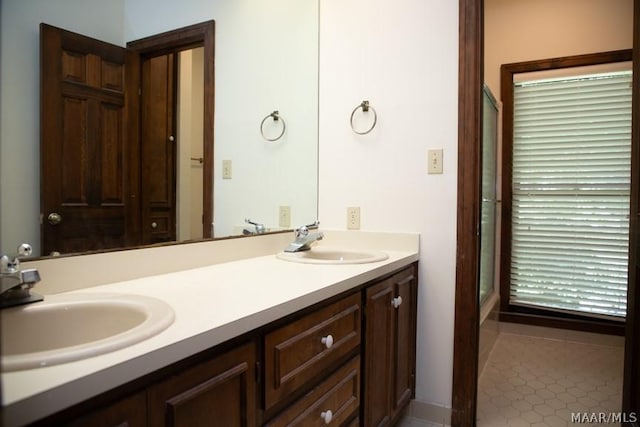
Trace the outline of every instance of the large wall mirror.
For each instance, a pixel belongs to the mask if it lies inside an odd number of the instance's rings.
[[[247,234],[257,231],[245,218],[264,225],[267,232],[290,228],[315,221],[317,214],[318,92],[318,44],[319,0],[271,0],[265,3],[246,0],[182,0],[115,0],[107,2],[96,0],[0,0],[0,248],[3,253],[13,253],[20,242],[32,243],[36,255],[49,255],[41,247],[41,221],[47,220],[40,207],[40,24],[44,23],[119,46],[156,35],[211,20],[215,21],[215,81],[212,171],[212,224],[202,224],[201,197],[205,177],[199,160],[202,156],[202,96],[198,81],[202,76],[202,54],[198,49],[180,54],[178,72],[197,83],[180,83],[177,96],[185,109],[178,112],[179,154],[176,160],[176,241]],[[55,114],[43,109],[43,114]]]

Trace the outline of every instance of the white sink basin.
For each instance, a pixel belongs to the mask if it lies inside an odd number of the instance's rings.
[[[382,261],[388,259],[388,254],[380,251],[358,250],[347,250],[322,247],[313,247],[311,250],[299,252],[280,252],[275,256],[282,260],[301,263],[320,264],[361,264]]]
[[[161,332],[174,322],[174,313],[171,307],[163,301],[153,298],[134,295],[114,294],[82,294],[78,293],[46,296],[43,302],[0,310],[1,322],[1,367],[3,372],[35,368],[74,361],[110,352],[145,340]]]

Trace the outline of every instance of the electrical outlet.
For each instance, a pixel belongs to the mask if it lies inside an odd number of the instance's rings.
[[[427,155],[427,163],[428,161],[427,169],[428,174],[443,174],[443,149],[429,149]]]
[[[289,228],[291,223],[291,210],[290,206],[280,206],[279,209],[279,225],[280,227]]]
[[[232,177],[232,161],[230,160],[223,160],[222,163],[222,178],[225,179],[231,179]]]
[[[347,207],[347,229],[354,230],[360,230],[360,207]]]

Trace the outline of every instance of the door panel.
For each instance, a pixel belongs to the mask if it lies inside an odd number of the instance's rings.
[[[126,66],[135,57],[123,48],[41,23],[41,230],[43,255],[55,251],[64,253],[120,247],[137,242],[126,219],[125,211],[136,211],[136,206],[131,204],[130,199],[134,199],[136,184],[129,181],[129,168],[134,166],[128,157],[126,126],[136,129],[137,110],[126,105],[130,98],[125,96],[125,85]],[[48,219],[51,213],[59,214],[57,218]],[[126,84],[135,85],[133,80]]]

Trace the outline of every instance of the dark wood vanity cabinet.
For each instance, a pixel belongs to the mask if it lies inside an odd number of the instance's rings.
[[[199,364],[147,388],[148,426],[185,427],[210,426],[212,425],[252,427],[256,425],[257,400],[256,395],[256,349],[254,343],[248,343],[213,359]]]
[[[417,280],[417,264],[413,264],[389,276],[376,280],[344,294],[262,327],[237,339],[238,345],[224,344],[226,351],[217,347],[195,356],[192,362],[183,361],[155,373],[134,393],[122,391],[123,398],[104,407],[97,404],[98,408],[78,419],[78,410],[56,415],[47,420],[61,425],[71,417],[73,426],[203,426],[248,427],[315,426],[330,425],[344,427],[392,425],[396,423],[415,392],[415,355]],[[109,395],[118,396],[117,390],[112,390]]]
[[[365,323],[363,379],[363,406],[364,426],[383,426],[395,423],[415,392],[415,371],[417,295],[417,275],[415,265],[365,289]]]
[[[355,292],[329,304],[309,312],[264,335],[264,403],[264,414],[269,426],[308,426],[329,424],[339,426],[358,416],[360,405],[360,375],[361,321],[362,317],[360,292]]]
[[[327,378],[309,391],[306,395],[287,407],[265,426],[269,427],[318,426],[324,425],[347,426],[357,426],[357,422],[360,404],[361,361],[359,356],[355,356]]]
[[[358,292],[325,307],[316,310],[273,331],[266,334],[264,340],[265,382],[264,389],[265,410],[270,409],[319,377],[325,375],[338,367],[341,360],[351,353],[358,352],[361,341],[361,299]]]
[[[119,427],[123,426],[132,427],[147,427],[146,396],[144,391],[121,399],[114,403],[75,419],[67,423],[61,423],[59,424],[68,427]],[[40,423],[37,425],[55,425],[59,423],[55,422],[50,422]]]

